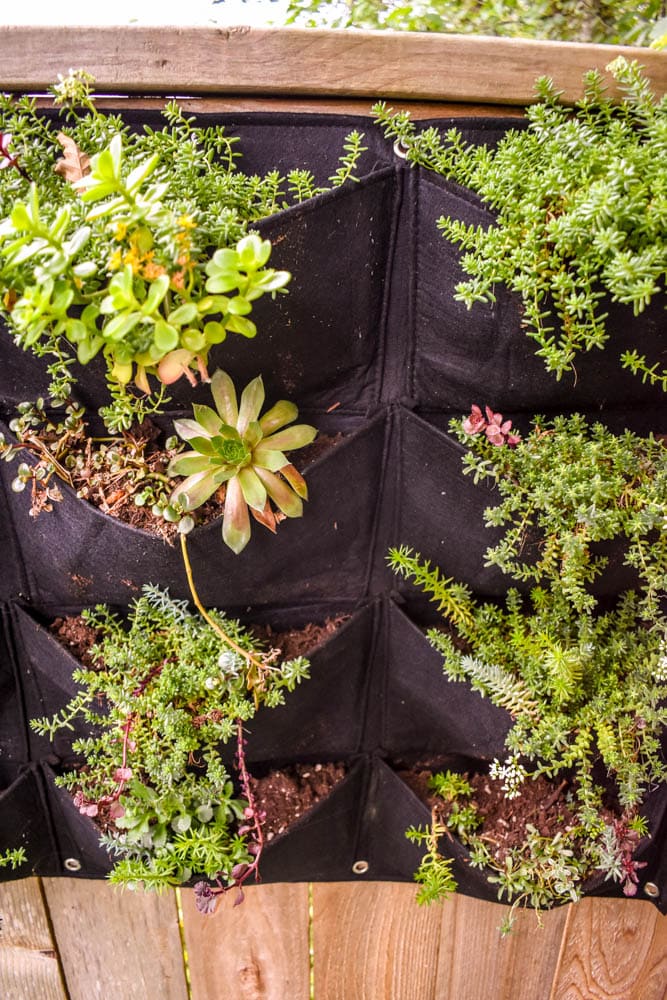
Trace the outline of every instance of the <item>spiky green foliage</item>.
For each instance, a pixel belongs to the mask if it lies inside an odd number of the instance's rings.
[[[185,511],[193,511],[202,505],[224,484],[226,490],[222,529],[223,541],[237,554],[246,546],[250,538],[249,508],[260,523],[275,531],[278,520],[270,505],[274,503],[283,517],[301,517],[303,508],[302,499],[307,499],[307,488],[304,480],[283,452],[300,448],[312,442],[317,432],[315,428],[304,424],[287,427],[298,415],[297,406],[283,399],[261,416],[265,396],[262,379],[258,376],[245,387],[239,403],[234,385],[229,375],[219,370],[212,376],[211,385],[215,409],[198,404],[193,407],[194,419],[177,420],[174,425],[176,431],[192,448],[171,460],[168,470],[170,476],[186,475],[188,477],[173,490],[172,503],[178,503]]]
[[[210,616],[228,638],[226,642],[205,620],[157,588],[145,587],[142,596],[132,604],[126,623],[102,605],[84,614],[85,620],[99,632],[99,640],[91,652],[97,668],[76,670],[73,677],[82,690],[55,718],[31,721],[33,730],[48,736],[82,718],[90,727],[91,735],[72,744],[83,765],[61,776],[57,782],[76,792],[75,801],[83,814],[111,823],[102,841],[118,859],[111,878],[118,883],[161,887],[186,881],[195,873],[232,880],[233,867],[251,861],[240,826],[248,803],[239,799],[219,755],[219,746],[237,735],[238,725],[252,718],[259,704],[274,707],[308,675],[308,662],[302,658],[280,662],[277,651],[263,648],[239,623],[211,610]]]
[[[640,313],[665,290],[667,267],[667,156],[667,98],[656,99],[638,64],[619,57],[608,67],[624,92],[623,102],[615,106],[606,95],[600,72],[586,73],[584,95],[574,114],[560,103],[553,83],[544,77],[537,84],[539,102],[527,110],[528,128],[509,130],[495,149],[467,146],[458,129],[441,134],[434,126],[419,132],[406,112],[393,113],[380,103],[375,112],[388,137],[400,140],[410,161],[473,189],[496,214],[496,224],[488,228],[469,226],[454,218],[442,217],[438,224],[444,237],[463,248],[462,267],[470,278],[457,286],[456,297],[470,308],[477,301],[495,301],[495,287],[500,283],[520,295],[524,325],[547,369],[559,377],[573,369],[578,352],[603,347],[608,338],[604,300],[606,295]],[[624,366],[667,389],[667,372],[659,359],[646,359],[629,344],[621,359]]]
[[[531,433],[513,446],[493,444],[484,433],[470,433],[470,421],[452,423],[452,428],[469,447],[463,466],[478,481],[489,477],[495,484],[501,502],[485,513],[487,524],[505,528],[503,540],[487,552],[487,560],[517,579],[539,582],[527,596],[510,587],[503,603],[475,600],[468,589],[451,581],[405,546],[390,552],[391,567],[425,591],[443,612],[446,627],[429,629],[429,641],[442,653],[445,672],[452,680],[463,680],[509,713],[513,721],[505,742],[510,755],[503,765],[495,760],[490,772],[502,781],[507,798],[521,794],[522,781],[541,775],[571,782],[569,806],[576,819],[555,843],[534,832],[498,866],[475,829],[459,823],[457,829],[479,864],[497,869],[493,879],[508,899],[543,906],[576,896],[580,880],[597,867],[624,882],[625,894],[636,893],[635,835],[642,799],[653,785],[667,780],[661,740],[667,718],[667,619],[664,611],[667,594],[667,449],[662,441],[626,433],[618,436],[575,415],[547,422],[537,419]],[[589,586],[604,570],[605,562],[595,554],[595,543],[605,540],[626,546],[626,561],[637,571],[638,587],[619,596],[614,606],[601,607]],[[612,831],[603,818],[604,775],[617,796],[622,812]],[[454,796],[468,806],[464,788]]]
[[[85,365],[101,352],[105,359],[112,402],[102,413],[111,431],[130,427],[141,399],[130,388],[132,380],[141,393],[150,393],[149,375],[168,385],[183,375],[194,382],[197,374],[205,378],[208,351],[231,333],[254,338],[257,329],[249,317],[253,302],[263,295],[284,291],[290,274],[267,267],[272,245],[249,230],[253,223],[324,190],[316,186],[305,169],[246,176],[239,167],[238,141],[221,126],[198,126],[172,102],[164,109],[165,127],[134,132],[117,116],[98,112],[90,93],[90,80],[77,71],[57,85],[57,102],[69,109],[54,128],[39,113],[33,100],[0,95],[0,174],[0,312],[19,345],[50,361],[53,398],[64,401],[71,391],[77,364]],[[340,186],[352,176],[364,147],[360,133],[349,135],[330,187]]]

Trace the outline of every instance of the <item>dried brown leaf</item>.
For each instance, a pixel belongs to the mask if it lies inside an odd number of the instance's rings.
[[[62,176],[69,182],[75,185],[91,171],[89,156],[81,150],[73,139],[61,131],[56,137],[64,152],[64,156],[56,162],[54,169],[56,173]]]

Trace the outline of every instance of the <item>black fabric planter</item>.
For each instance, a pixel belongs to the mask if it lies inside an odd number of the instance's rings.
[[[239,390],[258,373],[264,378],[267,406],[284,397],[297,403],[301,420],[346,437],[305,470],[310,494],[302,519],[282,522],[276,538],[255,524],[250,544],[238,558],[223,546],[220,521],[193,530],[187,545],[202,602],[248,621],[268,621],[277,630],[347,611],[352,617],[311,656],[311,676],[276,709],[260,711],[246,726],[248,764],[258,774],[297,762],[345,761],[350,771],[325,800],[267,845],[260,872],[264,881],[412,879],[423,852],[404,837],[407,827],[429,821],[429,812],[391,768],[423,762],[466,771],[503,753],[509,717],[463,683],[449,682],[421,627],[440,622],[429,599],[387,570],[388,546],[406,544],[483,598],[502,599],[512,581],[483,561],[502,532],[484,527],[483,512],[496,501],[493,489],[462,474],[462,448],[447,432],[448,419],[469,413],[472,402],[500,410],[523,429],[535,411],[600,413],[613,430],[663,431],[667,397],[621,369],[617,359],[623,339],[660,361],[665,317],[661,301],[634,322],[623,307],[610,307],[611,340],[603,352],[577,358],[577,382],[548,375],[522,329],[518,299],[499,288],[495,304],[468,309],[453,299],[455,283],[463,279],[459,249],[443,240],[435,222],[442,213],[486,226],[493,218],[472,193],[408,166],[368,119],[270,114],[225,116],[229,134],[238,135],[246,173],[305,166],[323,186],[334,171],[344,138],[355,127],[367,134],[357,182],[280,212],[256,228],[274,243],[270,266],[294,272],[287,295],[255,303],[256,339],[233,335],[211,352],[209,367],[229,370]],[[17,462],[0,464],[0,549],[5,556],[0,581],[0,850],[26,845],[30,862],[17,873],[0,870],[0,879],[36,872],[102,878],[112,866],[93,820],[78,813],[69,793],[54,784],[54,774],[72,766],[72,740],[87,733],[79,723],[52,743],[29,730],[29,718],[52,715],[73,696],[75,662],[41,623],[101,602],[122,612],[148,581],[190,599],[179,549],[96,511],[66,486],[52,512],[31,519],[29,495],[11,492]],[[43,364],[0,333],[0,414],[8,423],[18,402],[46,393]],[[663,911],[667,881],[665,788],[648,797],[654,836],[642,849],[641,887],[654,880]],[[460,892],[495,900],[496,888],[468,864],[467,851],[454,839],[441,846],[453,859]],[[98,359],[78,372],[77,396],[92,414],[108,401],[103,365]],[[456,120],[433,123],[443,128],[456,124],[468,142],[494,142],[519,120]],[[610,597],[635,583],[617,547],[610,548],[612,563],[595,592]],[[210,403],[210,389],[181,381],[173,385],[167,423],[197,402]],[[597,879],[586,891],[619,896],[620,887]],[[157,124],[160,116],[131,114],[132,125]],[[220,753],[230,769],[235,749],[230,742]]]

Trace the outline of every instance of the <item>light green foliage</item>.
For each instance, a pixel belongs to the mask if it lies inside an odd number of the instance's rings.
[[[620,861],[610,871],[601,812],[604,788],[598,783],[602,773],[613,783],[627,828],[639,833],[641,801],[649,788],[667,779],[660,739],[667,719],[667,620],[664,613],[667,575],[666,507],[667,451],[661,442],[629,433],[617,437],[598,424],[591,428],[577,415],[544,422],[538,418],[532,433],[514,447],[495,446],[483,435],[466,435],[459,422],[452,427],[469,446],[464,468],[478,479],[492,478],[500,495],[500,505],[486,512],[487,523],[505,527],[504,539],[488,553],[489,560],[517,579],[539,582],[528,596],[509,588],[505,602],[475,601],[468,590],[441,575],[406,547],[392,550],[388,560],[395,570],[424,589],[443,611],[447,628],[428,630],[429,641],[442,653],[445,672],[452,680],[463,680],[511,714],[513,723],[505,742],[510,754],[504,765],[494,762],[496,777],[505,781],[508,798],[520,793],[524,775],[573,780],[570,807],[577,820],[555,847],[533,832],[524,845],[512,853],[494,878],[509,899],[522,899],[539,906],[574,897],[576,885],[586,873],[600,867],[618,875]],[[600,607],[589,585],[605,565],[594,553],[594,544],[602,538],[627,544],[627,560],[638,573],[639,587],[620,596],[614,607]],[[463,825],[464,840],[474,847],[479,864],[496,864],[480,840]],[[626,869],[624,891],[634,891]],[[614,858],[620,856],[616,833]]]
[[[379,29],[428,32],[465,33],[615,44],[646,44],[651,34],[652,24],[664,11],[662,0],[592,0],[584,3],[580,0],[436,0],[408,3],[403,0],[289,0],[287,22],[312,27]]]
[[[28,860],[25,850],[22,848],[17,848],[15,849],[7,849],[0,853],[0,868],[6,867],[10,867],[15,870]]]
[[[475,190],[497,216],[496,224],[488,228],[469,226],[454,218],[442,217],[438,224],[444,236],[463,248],[462,268],[471,277],[457,286],[456,297],[470,307],[477,301],[494,301],[496,284],[503,284],[521,297],[524,325],[547,369],[559,378],[574,367],[577,353],[603,347],[608,338],[603,300],[606,294],[640,314],[664,289],[667,270],[667,97],[657,101],[638,65],[619,57],[608,67],[626,94],[618,106],[605,96],[601,74],[593,70],[585,76],[585,95],[573,114],[560,104],[552,82],[544,78],[537,83],[540,102],[527,109],[528,128],[509,130],[494,151],[484,146],[467,146],[456,128],[443,135],[434,127],[418,132],[407,112],[393,114],[381,103],[374,108],[387,136],[401,140],[409,160]],[[622,356],[622,365],[667,389],[667,374],[660,363],[652,363],[630,346]]]
[[[416,898],[419,905],[426,905],[436,901],[443,901],[456,891],[457,884],[452,872],[453,860],[442,857],[438,848],[438,839],[447,832],[447,828],[434,821],[429,828],[410,828],[406,833],[408,839],[417,844],[426,844],[428,848],[414,877],[415,881],[420,885]]]
[[[308,662],[302,658],[279,663],[277,651],[265,649],[238,623],[212,610],[211,617],[225,632],[227,643],[205,620],[159,589],[145,586],[143,594],[131,607],[126,623],[102,605],[83,614],[88,623],[99,630],[100,639],[92,651],[97,669],[81,668],[73,674],[82,691],[55,718],[32,720],[32,728],[40,734],[52,736],[81,716],[91,727],[91,735],[72,744],[85,765],[58,778],[59,784],[76,791],[75,801],[84,815],[104,817],[106,809],[114,821],[102,841],[118,858],[111,881],[157,888],[181,882],[198,873],[213,877],[249,860],[243,837],[236,832],[246,804],[237,798],[230,778],[219,756],[219,746],[237,735],[237,727],[253,717],[259,704],[274,707],[283,703],[284,695],[308,676]]]
[[[254,302],[263,295],[285,291],[290,275],[267,267],[272,245],[248,229],[253,223],[324,190],[306,179],[307,171],[269,172],[263,177],[243,174],[238,165],[237,138],[227,136],[222,126],[197,126],[173,102],[164,109],[165,127],[134,132],[117,116],[97,112],[85,81],[66,79],[73,94],[59,95],[60,104],[70,105],[77,92],[83,105],[68,111],[60,134],[38,114],[34,101],[0,96],[0,133],[11,136],[11,152],[21,168],[0,170],[0,311],[19,345],[51,361],[52,395],[57,402],[68,398],[74,381],[73,358],[84,366],[101,352],[106,362],[112,404],[101,412],[111,430],[128,429],[142,403],[129,386],[131,382],[144,394],[151,393],[150,375],[167,385],[185,375],[194,385],[197,373],[205,379],[208,351],[231,333],[254,338],[257,329],[249,317]],[[363,148],[360,133],[349,135],[330,186],[338,187],[352,177]]]
[[[657,613],[664,590],[667,566],[667,451],[662,441],[651,436],[641,437],[627,430],[617,436],[599,423],[590,424],[579,414],[546,420],[536,416],[530,434],[514,447],[496,447],[483,434],[469,435],[458,420],[451,421],[450,429],[468,449],[463,461],[463,470],[477,482],[486,480],[494,485],[499,502],[485,511],[485,524],[504,528],[502,540],[486,552],[486,565],[494,565],[516,580],[557,586],[577,610],[593,609],[596,601],[590,592],[590,582],[604,576],[608,558],[597,553],[596,543],[615,541],[626,548],[625,561],[637,571],[639,585],[638,608],[650,621]],[[568,662],[566,654],[555,651],[554,667],[565,676],[577,669],[576,662]]]
[[[285,427],[298,417],[297,406],[285,400],[279,401],[261,417],[261,410],[265,399],[262,379],[258,376],[245,387],[239,403],[233,382],[227,373],[217,370],[210,381],[215,408],[199,405],[193,407],[194,419],[177,420],[174,425],[176,431],[192,448],[171,460],[168,470],[170,476],[188,476],[173,490],[172,501],[186,511],[192,511],[203,505],[224,483],[226,491],[222,530],[224,543],[238,554],[250,540],[249,509],[260,523],[275,531],[278,519],[270,506],[273,502],[283,517],[300,517],[303,509],[302,500],[307,498],[307,487],[304,479],[289,462],[284,452],[302,447],[312,442],[317,432],[314,427],[304,424]]]

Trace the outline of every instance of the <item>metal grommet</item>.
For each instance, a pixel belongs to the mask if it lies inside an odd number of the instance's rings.
[[[352,865],[352,869],[353,873],[359,875],[367,873],[369,869],[369,863],[364,860],[358,860]]]
[[[82,865],[78,859],[74,858],[67,858],[64,862],[64,867],[69,871],[75,872],[81,870]]]
[[[403,159],[407,159],[408,152],[408,148],[402,143],[400,139],[397,139],[394,144],[393,148],[394,154],[398,157]]]
[[[651,898],[656,898],[660,895],[660,891],[658,887],[655,883],[651,882],[646,882],[643,887],[644,893]]]

